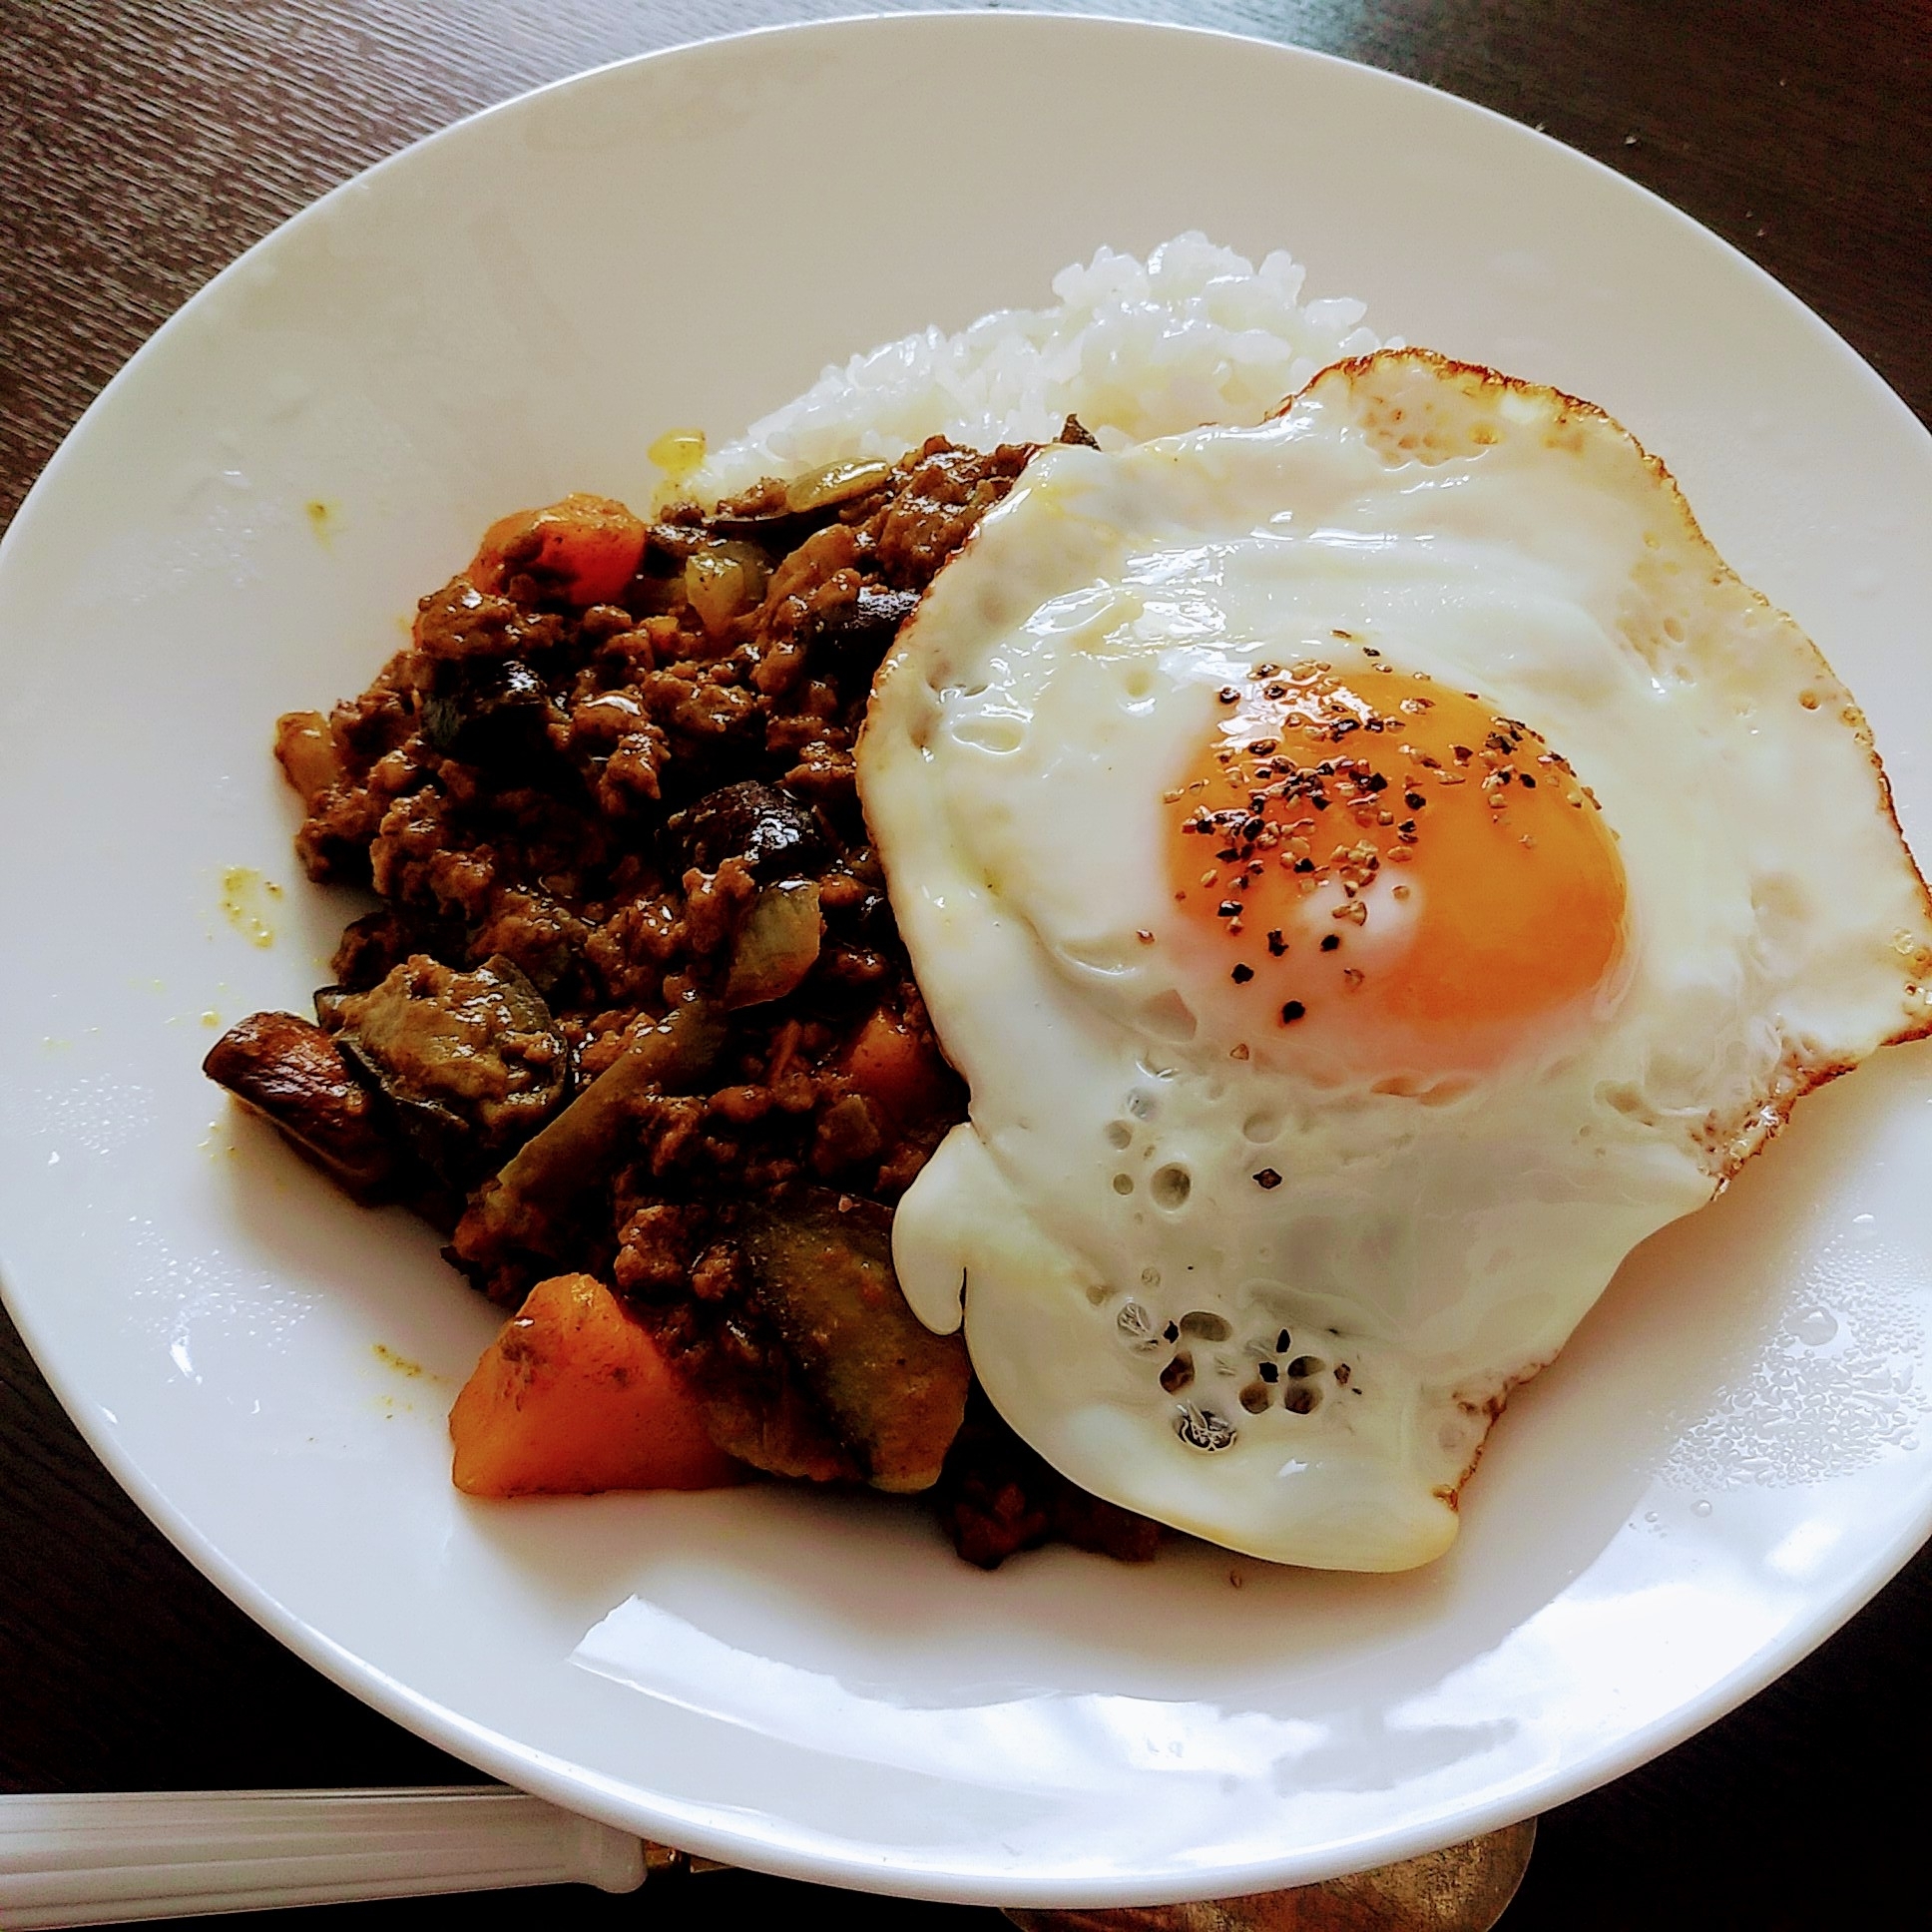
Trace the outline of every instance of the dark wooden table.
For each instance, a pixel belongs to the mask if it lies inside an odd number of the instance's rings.
[[[804,0],[7,0],[0,8],[0,523],[5,520],[90,398],[147,334],[234,254],[350,173],[465,112],[603,60],[735,28],[854,9]],[[1177,19],[1297,42],[1424,80],[1542,128],[1656,190],[1762,263],[1858,347],[1925,421],[1932,412],[1932,8],[1917,0],[1342,0],[1112,3],[1110,13]],[[0,1788],[25,1791],[463,1781],[475,1774],[365,1708],[279,1649],[174,1553],[98,1467],[0,1318]],[[1888,1800],[1921,1792],[1932,1719],[1932,1553],[1923,1553],[1848,1629],[1747,1706],[1648,1767],[1546,1816],[1533,1868],[1504,1932],[1644,1927],[1815,1927],[1922,1922],[1924,1889],[1914,1843],[1887,1830]],[[651,1923],[672,1932],[721,1912],[788,1914],[818,1903],[843,1925],[906,1928],[1003,1924],[991,1911],[850,1897],[732,1872],[657,1889]],[[315,1932],[426,1926],[474,1909],[466,1900],[320,1909],[301,1922]],[[633,1923],[644,1903],[573,1890],[530,1897],[527,1908],[585,1923]]]

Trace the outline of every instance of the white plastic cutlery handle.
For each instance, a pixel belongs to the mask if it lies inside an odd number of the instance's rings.
[[[336,1790],[0,1796],[0,1926],[11,1932],[291,1906],[576,1882],[618,1893],[635,1889],[646,1876],[645,1845],[636,1837],[500,1785]]]

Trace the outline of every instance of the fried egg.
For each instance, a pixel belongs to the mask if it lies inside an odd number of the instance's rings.
[[[1602,412],[1552,391],[1406,349],[1335,365],[1259,428],[1211,428],[1123,450],[1045,449],[938,581],[880,674],[858,757],[861,794],[920,986],[971,1107],[898,1208],[894,1257],[911,1306],[936,1330],[963,1325],[978,1378],[1015,1431],[1084,1489],[1234,1550],[1296,1565],[1390,1571],[1432,1560],[1455,1538],[1460,1490],[1510,1389],[1551,1360],[1638,1240],[1710,1198],[1806,1091],[1885,1043],[1931,1031],[1932,919],[1860,715],[1799,628],[1735,579],[1703,539],[1669,474]]]

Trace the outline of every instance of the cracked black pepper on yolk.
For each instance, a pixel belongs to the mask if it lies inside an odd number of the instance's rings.
[[[1256,1038],[1292,1025],[1308,1038],[1339,1027],[1368,1069],[1471,1067],[1507,1057],[1541,1026],[1582,1007],[1615,976],[1626,944],[1626,886],[1617,844],[1593,794],[1537,732],[1474,696],[1379,662],[1344,671],[1316,662],[1256,668],[1244,687],[1217,691],[1213,734],[1168,794],[1168,882],[1182,927],[1221,962],[1217,977],[1253,1001]]]

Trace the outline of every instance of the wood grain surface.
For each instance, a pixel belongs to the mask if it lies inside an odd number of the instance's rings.
[[[795,0],[553,0],[545,6],[459,0],[0,0],[0,524],[92,397],[155,327],[235,254],[351,173],[462,114],[600,61],[745,27],[856,10]],[[1841,331],[1921,416],[1932,422],[1932,14],[1925,0],[1299,0],[1299,4],[1114,0],[1113,15],[1180,20],[1304,44],[1421,79],[1544,129],[1658,192],[1757,260]],[[0,1788],[35,1790],[458,1781],[474,1775],[325,1683],[257,1630],[171,1550],[99,1468],[0,1319]],[[1888,1829],[1889,1799],[1923,1788],[1922,1741],[1932,1729],[1932,1560],[1923,1552],[1867,1612],[1771,1689],[1686,1745],[1546,1818],[1531,1874],[1503,1932],[1690,1927],[1785,1928],[1924,1922],[1916,1850]],[[720,1913],[786,1915],[822,1904],[832,1924],[923,1932],[1003,1923],[990,1911],[818,1893],[815,1888],[730,1872],[669,1883],[644,1903],[576,1891],[528,1895],[525,1908],[573,1923],[692,1928]],[[452,1924],[471,1904],[433,1901],[311,1911],[311,1932]]]

